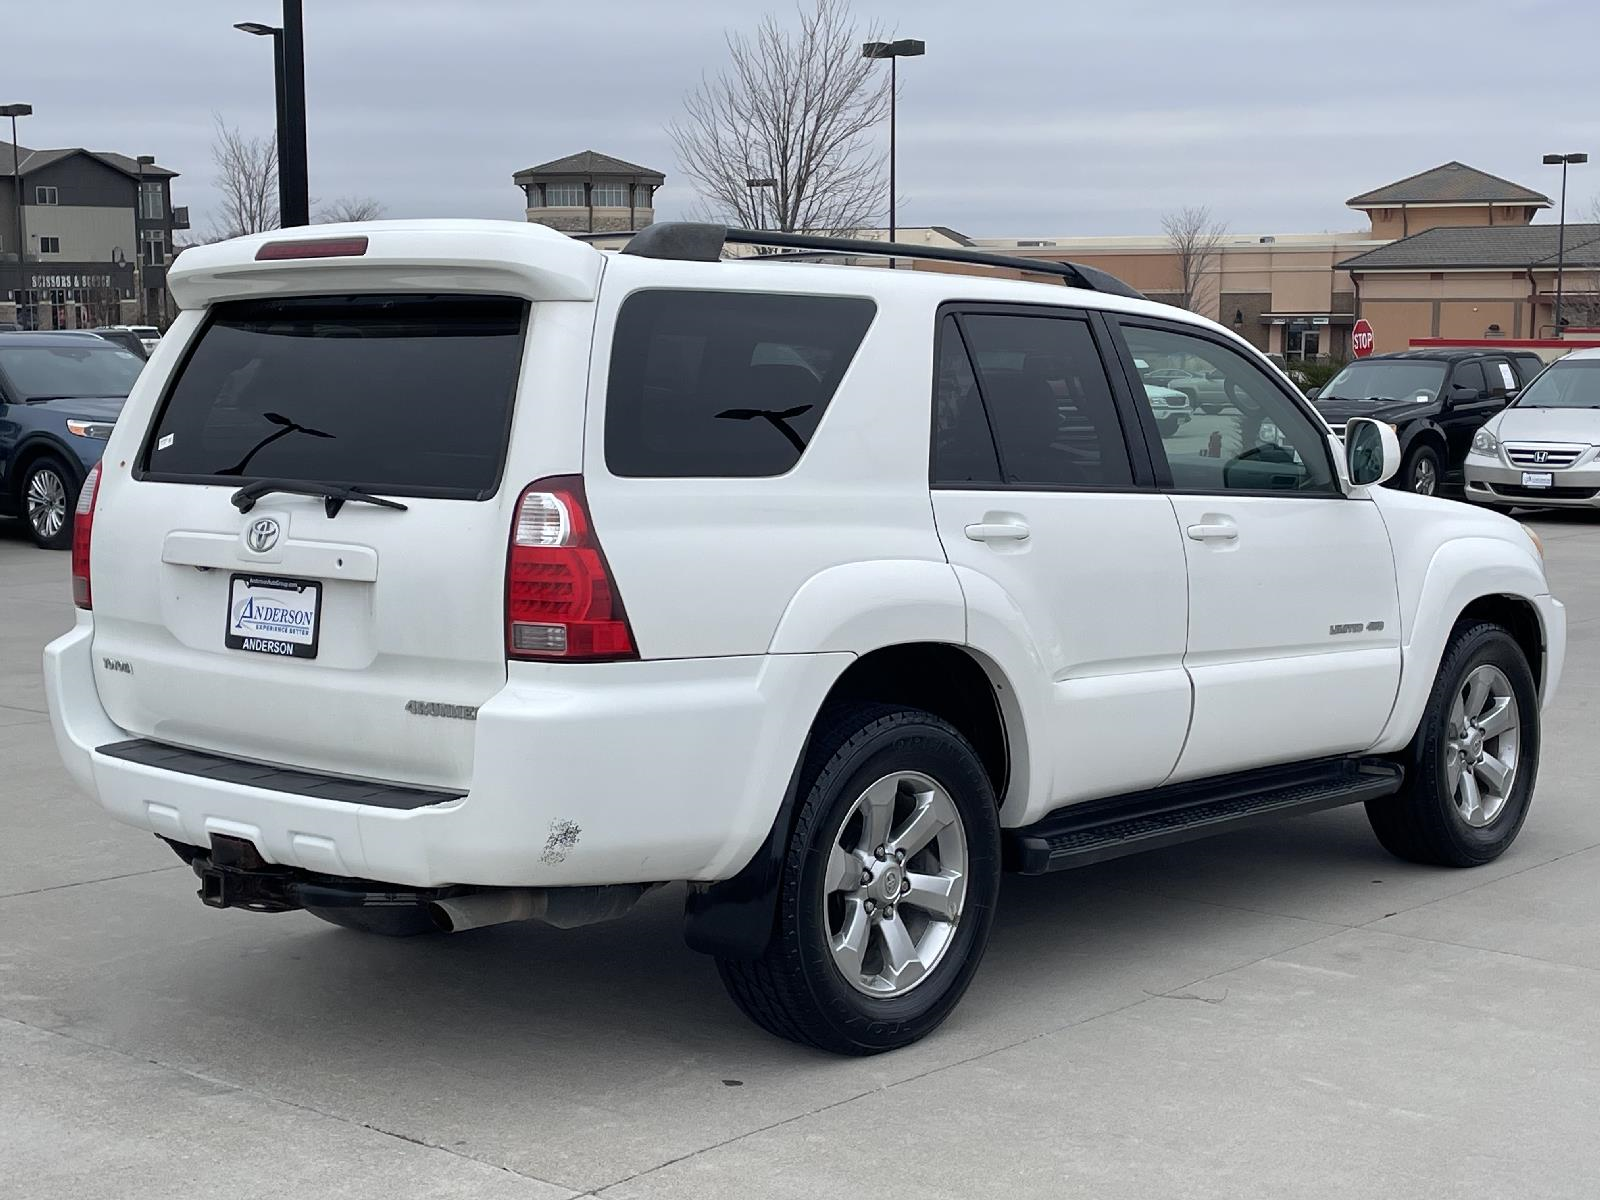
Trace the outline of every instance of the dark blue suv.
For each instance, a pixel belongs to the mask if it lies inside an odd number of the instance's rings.
[[[0,515],[22,516],[34,541],[43,548],[70,549],[74,511],[80,487],[89,470],[99,461],[107,437],[144,362],[131,352],[92,334],[65,332],[40,333],[0,332]]]

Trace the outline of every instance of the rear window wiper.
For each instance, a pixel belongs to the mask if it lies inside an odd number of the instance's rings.
[[[254,481],[238,489],[231,497],[231,503],[242,513],[248,513],[261,497],[271,493],[324,497],[326,516],[334,518],[346,502],[353,501],[404,511],[409,508],[406,504],[373,494],[360,487],[292,480],[263,479]]]

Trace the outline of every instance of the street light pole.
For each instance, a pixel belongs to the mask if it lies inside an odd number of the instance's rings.
[[[257,36],[270,36],[273,40],[275,111],[275,141],[277,156],[277,168],[280,223],[284,223],[284,216],[292,207],[289,190],[292,173],[287,161],[288,146],[286,141],[287,107],[283,29],[257,22],[235,23],[235,29]]]
[[[1568,165],[1582,164],[1588,162],[1588,154],[1581,153],[1547,154],[1542,157],[1544,165],[1560,165],[1562,169],[1561,195],[1559,215],[1556,296],[1554,311],[1555,336],[1560,339],[1563,335],[1562,318],[1564,276],[1564,255],[1565,209]]]
[[[925,42],[912,39],[902,39],[892,42],[870,42],[863,45],[862,56],[869,59],[888,59],[891,64],[890,112],[889,133],[890,146],[889,161],[889,240],[892,244],[896,238],[896,181],[897,161],[896,133],[897,57],[922,56],[925,52]],[[888,265],[893,269],[897,262],[891,257]]]
[[[310,224],[308,183],[306,111],[302,9],[301,0],[283,0],[282,32],[284,97],[284,128],[281,137],[287,144],[284,161],[292,176],[291,185],[283,190],[288,204],[280,206],[280,224],[285,227],[304,226]]]
[[[12,152],[12,170],[15,193],[17,240],[17,309],[19,318],[22,298],[27,284],[25,261],[26,247],[23,212],[23,195],[17,141],[16,121],[18,117],[31,115],[33,110],[30,104],[14,103],[0,106],[0,116],[10,117]]]

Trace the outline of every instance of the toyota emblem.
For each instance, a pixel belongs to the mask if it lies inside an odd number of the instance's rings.
[[[276,518],[264,517],[251,522],[246,534],[246,543],[250,550],[257,553],[264,553],[272,549],[279,539],[280,527]]]

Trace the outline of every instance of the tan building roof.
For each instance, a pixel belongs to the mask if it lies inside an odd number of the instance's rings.
[[[571,155],[525,169],[512,176],[518,184],[537,177],[628,176],[658,183],[664,182],[664,174],[653,169],[590,150]]]
[[[1338,263],[1340,269],[1361,271],[1483,268],[1487,269],[1555,266],[1561,227],[1554,224],[1515,226],[1435,227]],[[1600,266],[1600,224],[1567,224],[1563,259],[1568,266]]]
[[[1400,205],[1481,204],[1517,204],[1547,207],[1552,203],[1547,196],[1457,161],[1452,161],[1353,197],[1346,202],[1347,206],[1360,209]]]

